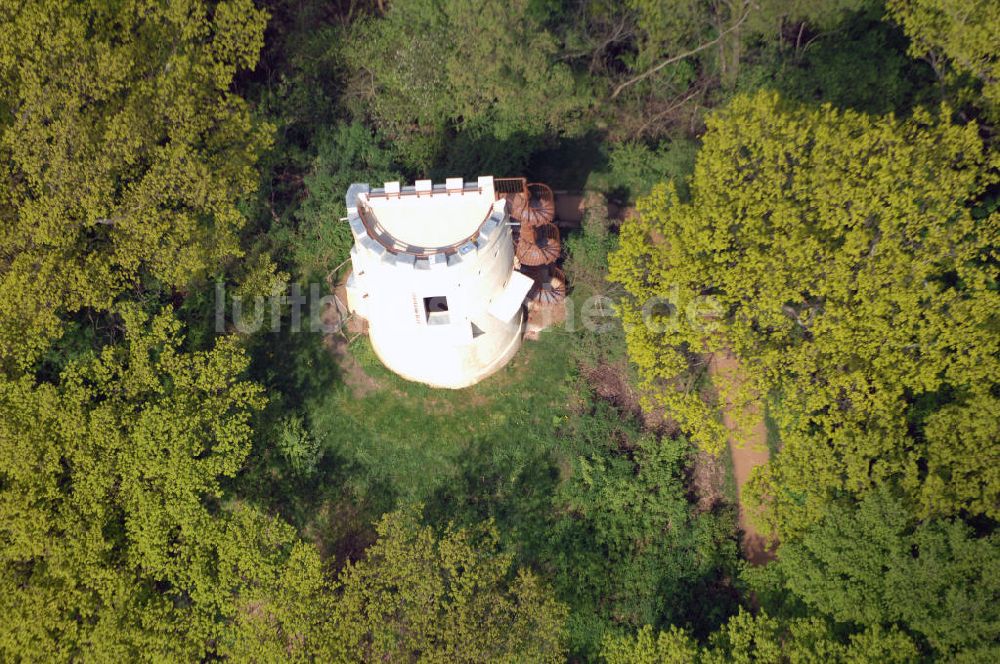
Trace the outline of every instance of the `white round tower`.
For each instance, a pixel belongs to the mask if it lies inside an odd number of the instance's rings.
[[[474,384],[503,366],[514,354],[521,343],[524,298],[534,282],[514,269],[514,252],[506,199],[497,200],[492,177],[480,177],[477,182],[465,182],[455,177],[435,186],[430,180],[418,180],[414,186],[403,187],[397,182],[386,183],[382,189],[372,189],[366,184],[352,184],[347,193],[348,219],[355,239],[351,252],[353,271],[347,283],[348,308],[367,320],[372,348],[386,366],[403,377],[437,387],[459,388]]]

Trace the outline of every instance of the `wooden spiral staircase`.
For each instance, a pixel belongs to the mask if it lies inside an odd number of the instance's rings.
[[[566,298],[566,278],[556,264],[561,256],[561,239],[559,230],[555,223],[555,204],[553,192],[547,185],[540,183],[528,183],[525,178],[498,178],[493,181],[497,198],[509,200],[512,218],[518,225],[515,241],[515,254],[521,266],[521,272],[535,279],[535,285],[528,294],[528,298],[544,304],[554,304]]]

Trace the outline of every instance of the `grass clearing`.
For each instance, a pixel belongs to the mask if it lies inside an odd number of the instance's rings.
[[[538,342],[525,342],[511,363],[486,380],[463,390],[437,389],[402,379],[385,368],[375,355],[367,339],[358,339],[349,350],[364,370],[373,378],[378,388],[361,397],[344,384],[305,405],[315,435],[329,454],[351,467],[351,490],[364,497],[374,489],[390,489],[395,500],[427,501],[454,482],[471,455],[489,458],[489,463],[513,477],[524,471],[525,464],[552,450],[557,438],[556,433],[569,396],[574,369],[569,346],[569,334],[560,328],[544,332]]]

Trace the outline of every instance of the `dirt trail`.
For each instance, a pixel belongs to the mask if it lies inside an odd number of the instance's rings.
[[[741,541],[744,555],[751,564],[757,565],[764,564],[774,559],[773,549],[767,547],[766,540],[749,521],[742,499],[743,488],[753,468],[768,462],[767,433],[759,404],[753,404],[745,414],[753,417],[753,426],[747,433],[747,440],[736,440],[730,435],[728,445],[732,457],[739,504],[739,524],[742,532]],[[740,382],[740,370],[737,358],[730,353],[721,351],[714,354],[710,363],[709,371],[712,376]],[[723,411],[723,423],[731,433],[738,430],[731,413],[732,404],[727,402]]]

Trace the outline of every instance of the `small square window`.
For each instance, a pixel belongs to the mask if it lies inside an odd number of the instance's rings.
[[[424,297],[423,299],[425,316],[428,323],[433,324],[443,324],[449,322],[449,317],[448,313],[449,309],[447,299],[445,296]]]

